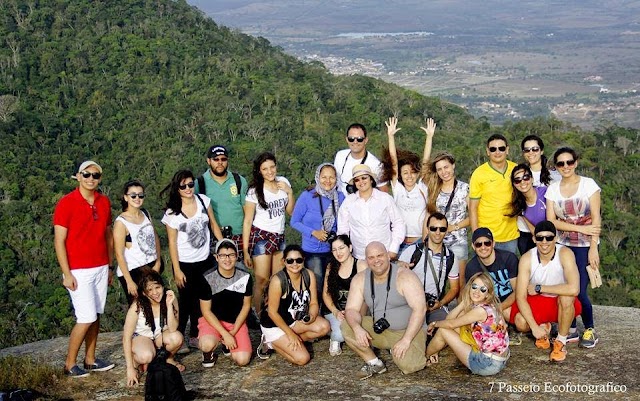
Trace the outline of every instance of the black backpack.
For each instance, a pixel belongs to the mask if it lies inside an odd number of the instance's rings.
[[[157,401],[161,400],[168,401],[183,401],[188,399],[186,388],[179,369],[173,365],[166,362],[169,354],[163,346],[157,352],[155,357],[148,366],[145,384],[145,401]]]
[[[204,176],[200,176],[197,178],[198,186],[198,193],[206,195],[206,185],[205,181]],[[232,175],[234,179],[238,192],[238,194],[241,194],[242,188],[242,184],[241,182],[240,175],[234,172],[231,172]]]
[[[413,253],[410,259],[409,263],[413,265],[412,269],[418,264],[424,253],[425,249],[425,242],[420,243],[416,244],[416,248]],[[453,266],[455,255],[443,244],[443,256],[447,258],[446,263],[446,268],[445,277],[448,276]],[[444,291],[442,291],[440,295],[440,300],[445,296]],[[426,259],[424,263],[427,263]]]

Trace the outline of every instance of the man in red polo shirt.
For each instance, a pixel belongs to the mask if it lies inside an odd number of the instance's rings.
[[[68,351],[65,363],[65,375],[72,377],[86,377],[90,371],[106,371],[113,368],[114,364],[95,357],[96,346],[99,329],[99,317],[104,311],[109,280],[109,265],[111,260],[113,245],[111,226],[111,208],[109,198],[96,191],[102,176],[102,169],[95,161],[85,161],[80,166],[74,177],[79,183],[78,188],[62,198],[56,206],[53,217],[54,231],[54,243],[56,254],[63,276],[63,284],[70,294],[76,317],[76,323],[70,334]],[[83,341],[85,345],[84,369],[76,364],[78,353]]]

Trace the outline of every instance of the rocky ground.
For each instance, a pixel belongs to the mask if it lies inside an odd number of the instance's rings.
[[[512,346],[512,356],[505,370],[495,377],[481,377],[470,374],[449,351],[442,352],[439,364],[410,375],[403,375],[393,364],[387,352],[382,352],[382,358],[387,362],[388,372],[360,382],[353,376],[363,363],[345,346],[342,356],[332,357],[328,355],[328,339],[314,343],[315,357],[306,367],[294,367],[276,355],[265,361],[255,359],[246,367],[240,368],[233,365],[230,359],[221,356],[214,368],[206,369],[200,366],[200,353],[193,352],[183,357],[182,362],[188,367],[183,376],[188,390],[192,391],[198,400],[394,400],[443,400],[458,399],[481,400],[544,400],[551,399],[574,400],[590,399],[605,400],[640,400],[640,388],[637,370],[640,365],[640,355],[634,344],[640,344],[640,309],[609,307],[595,307],[596,320],[600,341],[597,347],[591,350],[581,349],[575,344],[570,345],[568,359],[562,364],[549,364],[547,351],[537,350],[530,339],[524,339],[522,346]],[[79,400],[144,400],[144,385],[126,388],[124,361],[121,349],[121,333],[102,333],[98,343],[99,355],[116,363],[116,368],[108,372],[93,374],[87,378],[77,379],[62,378],[51,392],[57,398]],[[61,365],[67,348],[67,337],[49,340],[0,350],[0,357],[8,355],[26,356]],[[259,332],[252,332],[254,344],[258,342]]]

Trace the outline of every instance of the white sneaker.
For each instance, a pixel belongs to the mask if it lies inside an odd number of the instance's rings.
[[[330,356],[337,356],[341,354],[342,353],[341,344],[339,341],[330,340],[329,348],[329,352]]]

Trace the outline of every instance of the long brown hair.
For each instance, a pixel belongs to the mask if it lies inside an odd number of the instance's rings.
[[[425,182],[428,189],[427,210],[429,214],[437,212],[436,201],[441,191],[443,184],[443,180],[437,175],[436,165],[439,161],[446,160],[450,162],[453,166],[455,163],[455,158],[449,152],[438,152],[424,167],[423,182]]]

